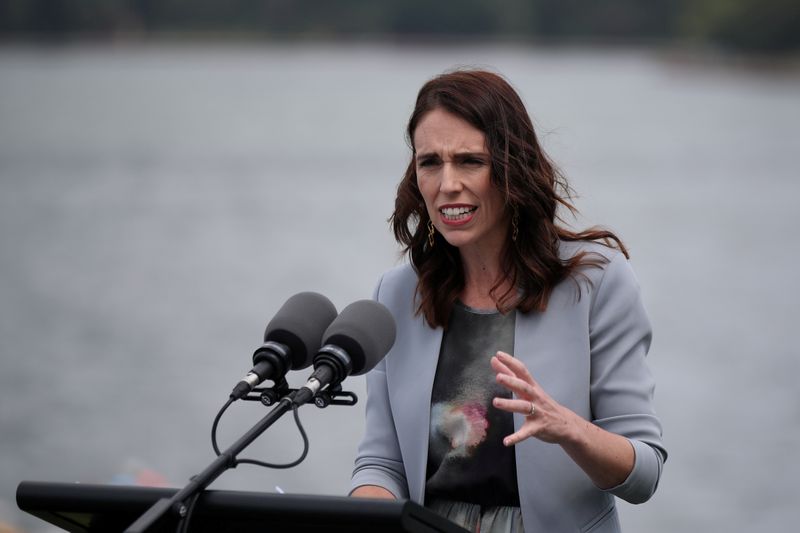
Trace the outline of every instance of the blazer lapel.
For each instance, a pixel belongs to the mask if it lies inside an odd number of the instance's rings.
[[[387,361],[387,376],[390,399],[409,487],[409,493],[412,500],[422,503],[424,498],[429,436],[431,395],[443,333],[441,328],[431,329],[421,316],[416,316],[405,334],[395,342],[401,345],[395,347],[397,354],[403,354],[402,360],[396,357]]]

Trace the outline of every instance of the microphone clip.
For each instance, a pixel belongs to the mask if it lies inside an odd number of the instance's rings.
[[[294,388],[290,388],[285,378],[282,379],[271,387],[259,387],[255,388],[242,398],[243,400],[259,402],[268,407],[275,405],[280,399],[288,396],[292,396],[299,390]],[[357,404],[358,398],[356,394],[350,391],[343,391],[340,384],[333,387],[328,387],[323,390],[318,392],[314,399],[314,404],[319,408],[324,408],[330,405],[335,405],[352,406]]]
[[[242,399],[249,401],[258,401],[268,407],[272,406],[277,403],[280,399],[286,396],[292,392],[284,376],[283,378],[271,387],[259,387],[255,388],[246,396]]]
[[[324,408],[330,405],[339,405],[352,406],[356,404],[358,399],[355,393],[348,391],[343,391],[340,384],[332,388],[329,387],[317,393],[317,394],[314,398],[314,404],[319,408]]]

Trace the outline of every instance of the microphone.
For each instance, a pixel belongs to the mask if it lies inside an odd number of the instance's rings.
[[[314,371],[305,385],[298,390],[293,399],[296,405],[305,404],[326,386],[331,387],[337,386],[349,375],[359,375],[368,372],[384,357],[394,343],[396,332],[395,322],[389,310],[383,305],[372,300],[360,300],[349,305],[334,319],[323,335],[323,345],[313,359]]]
[[[325,296],[312,292],[302,292],[291,297],[286,301],[266,327],[263,345],[254,351],[253,358],[254,367],[232,390],[230,397],[233,401],[243,398],[256,386],[267,379],[278,381],[291,369],[303,369],[311,364],[313,355],[320,349],[324,332],[337,316],[336,308]]]

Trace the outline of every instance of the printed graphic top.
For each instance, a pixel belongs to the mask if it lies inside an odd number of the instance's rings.
[[[448,327],[443,337],[432,393],[426,490],[426,501],[438,499],[476,503],[485,506],[519,506],[514,449],[503,446],[502,439],[513,432],[513,419],[511,414],[492,407],[492,399],[497,396],[510,397],[510,393],[496,383],[495,374],[490,365],[490,359],[499,350],[513,354],[514,340],[515,310],[504,316],[496,310],[478,310],[467,307],[459,302],[454,307]]]

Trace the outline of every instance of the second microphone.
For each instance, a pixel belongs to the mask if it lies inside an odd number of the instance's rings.
[[[294,397],[294,404],[301,405],[307,403],[323,388],[338,386],[348,375],[361,375],[372,369],[388,353],[395,341],[396,329],[395,322],[391,314],[385,306],[372,300],[359,300],[345,307],[329,326],[323,335],[322,347],[313,359],[314,371],[304,386],[299,389]]]

